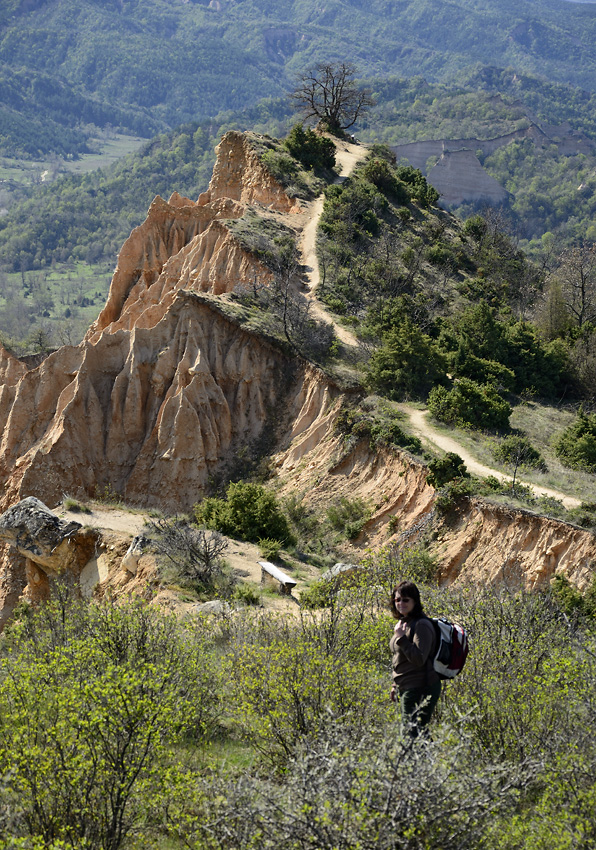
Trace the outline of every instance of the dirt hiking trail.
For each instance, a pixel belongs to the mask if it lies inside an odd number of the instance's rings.
[[[345,344],[355,346],[359,343],[353,334],[341,325],[335,322],[316,298],[316,290],[320,281],[320,273],[318,260],[316,252],[316,238],[319,221],[323,211],[324,201],[324,195],[322,194],[311,203],[306,221],[302,230],[302,235],[299,246],[303,264],[306,268],[306,272],[308,292],[307,296],[311,302],[312,313],[319,319],[332,324],[337,337]],[[335,139],[336,149],[336,165],[340,174],[335,182],[340,183],[349,176],[356,165],[366,157],[368,149],[363,145]]]
[[[403,404],[398,406],[401,411],[407,415],[412,430],[415,435],[421,438],[433,447],[437,447],[447,452],[454,452],[462,458],[469,472],[481,477],[493,476],[502,481],[513,482],[513,477],[479,463],[465,448],[455,440],[434,429],[428,420],[429,412]],[[527,482],[517,477],[517,483],[527,486],[538,495],[556,498],[561,501],[566,508],[580,507],[581,500],[567,495],[559,491]]]

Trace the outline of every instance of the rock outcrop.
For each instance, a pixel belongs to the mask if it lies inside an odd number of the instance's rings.
[[[370,512],[355,547],[380,546],[431,521],[435,492],[426,482],[426,468],[403,451],[372,451],[366,440],[347,446],[333,426],[345,395],[327,376],[264,337],[240,327],[224,306],[236,287],[273,282],[272,273],[235,238],[230,222],[250,211],[295,220],[299,206],[263,167],[255,141],[243,134],[229,133],[222,140],[209,190],[196,202],[175,194],[167,201],[156,198],[143,225],[135,229],[121,251],[105,308],[79,346],[64,346],[39,362],[21,362],[0,348],[0,510],[8,511],[0,558],[0,626],[23,594],[37,600],[47,593],[53,576],[68,569],[89,592],[118,561],[120,585],[144,581],[143,555],[125,554],[130,541],[118,544],[118,558],[98,549],[93,532],[62,526],[46,514],[66,493],[83,498],[108,491],[133,504],[174,512],[188,510],[209,490],[209,482],[228,479],[246,452],[271,456],[283,494],[294,494],[321,511],[342,496],[363,499]],[[442,560],[444,581],[497,579],[512,575],[533,586],[562,570],[582,587],[593,573],[593,536],[567,525],[478,505],[459,525],[441,526],[434,544]],[[34,495],[45,504],[20,501]],[[354,560],[354,546],[345,559]]]
[[[442,203],[449,205],[461,204],[467,201],[482,201],[493,205],[497,205],[505,201],[509,193],[492,177],[483,168],[475,153],[470,150],[460,150],[452,152],[444,152],[438,161],[428,174],[428,180],[439,193]]]
[[[251,136],[228,132],[218,147],[218,160],[208,192],[196,203],[175,193],[168,202],[156,197],[144,223],[135,229],[121,250],[105,307],[79,346],[61,348],[32,369],[0,350],[1,407],[0,480],[5,488],[0,507],[5,507],[32,492],[52,505],[66,492],[84,498],[107,488],[133,503],[187,511],[204,493],[207,481],[230,466],[240,450],[260,440],[276,438],[267,421],[270,411],[291,409],[306,385],[322,379],[264,340],[242,330],[219,310],[213,298],[258,280],[261,286],[272,282],[273,273],[236,240],[225,222],[244,215],[248,204],[260,204],[289,213],[297,206],[263,167]]]
[[[172,511],[188,510],[204,495],[210,479],[224,478],[245,453],[258,444],[261,452],[273,449],[297,421],[302,429],[322,412],[308,401],[318,395],[328,405],[339,392],[321,374],[263,338],[243,330],[218,307],[217,299],[237,286],[270,284],[273,274],[234,237],[226,222],[242,216],[250,205],[261,205],[265,214],[294,213],[299,207],[262,165],[253,138],[231,132],[222,139],[210,188],[197,203],[174,193],[168,202],[156,197],[143,224],[133,232],[122,248],[105,307],[80,345],[60,348],[38,364],[25,364],[0,349],[0,481],[2,485],[0,509],[5,509],[32,494],[52,506],[66,493],[84,498],[105,491],[121,495],[127,502]],[[0,606],[12,605],[30,571],[31,559],[23,554],[20,568],[0,591]],[[3,549],[5,571],[19,558]]]
[[[547,585],[554,575],[564,575],[580,589],[586,590],[596,575],[596,539],[593,533],[567,523],[537,515],[527,511],[509,508],[474,499],[467,510],[460,511],[452,520],[443,526],[433,546],[441,564],[441,575],[444,582],[470,585],[492,583],[504,584],[513,588],[523,586],[531,589]]]
[[[0,540],[8,543],[23,555],[40,564],[46,570],[56,575],[63,571],[65,561],[64,552],[72,549],[78,533],[82,527],[80,523],[75,522],[65,523],[54,514],[39,500],[34,497],[28,497],[10,508],[0,517]]]
[[[187,510],[203,496],[209,478],[223,473],[241,450],[262,439],[276,439],[268,418],[273,410],[296,410],[300,396],[309,394],[308,386],[322,379],[314,371],[291,362],[287,356],[267,342],[248,334],[193,293],[180,290],[162,319],[153,327],[102,333],[96,342],[58,350],[22,379],[4,430],[0,459],[0,475],[5,483],[4,508],[28,492],[54,505],[65,493],[84,498],[106,489],[121,495],[128,503],[159,507],[169,511]]]
[[[90,560],[98,539],[97,532],[82,527],[80,523],[62,521],[35,497],[28,497],[9,508],[0,518],[0,540],[11,550],[15,550],[20,557],[15,566],[23,566],[25,571],[16,569],[16,575],[9,574],[4,583],[12,592],[11,596],[26,589],[25,596],[32,602],[38,602],[48,597],[52,580],[61,576],[66,577],[70,582],[79,580],[82,570]],[[11,606],[5,604],[0,611],[0,629],[10,612]]]
[[[394,152],[398,158],[405,158],[412,166],[421,170],[435,189],[441,194],[443,203],[448,205],[482,201],[496,205],[501,204],[508,194],[498,182],[487,173],[476,155],[479,150],[485,157],[515,141],[531,140],[536,147],[556,146],[561,156],[572,156],[580,154],[593,154],[595,145],[591,139],[573,130],[567,122],[559,126],[536,123],[535,117],[524,107],[529,120],[529,126],[493,138],[483,139],[476,138],[428,139],[392,146]],[[427,164],[430,158],[439,160],[428,170]]]
[[[198,205],[209,205],[219,200],[232,199],[246,205],[259,204],[282,213],[297,213],[301,211],[300,201],[289,197],[280,183],[267,169],[261,161],[249,135],[232,131],[225,135],[216,149],[217,159],[208,190],[199,196]]]

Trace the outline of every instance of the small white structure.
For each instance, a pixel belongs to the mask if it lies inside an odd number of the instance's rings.
[[[280,569],[269,562],[263,561],[258,561],[261,568],[261,583],[271,583],[279,585],[279,592],[285,595],[291,595],[292,589],[296,586],[297,582],[286,574]]]

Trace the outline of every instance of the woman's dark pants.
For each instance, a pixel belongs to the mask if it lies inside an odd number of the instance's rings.
[[[425,734],[425,728],[428,724],[441,693],[441,680],[427,687],[409,689],[402,692],[400,696],[402,719],[407,728],[408,734],[415,739],[420,733]]]

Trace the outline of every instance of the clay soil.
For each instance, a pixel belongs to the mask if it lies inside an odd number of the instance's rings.
[[[149,514],[95,503],[88,504],[89,512],[66,510],[61,504],[54,509],[56,515],[68,522],[72,521],[107,532],[111,542],[116,538],[129,542],[144,529],[151,518]],[[257,586],[261,585],[261,568],[258,562],[263,560],[258,545],[228,538],[229,545],[224,557],[240,581],[249,582]],[[298,602],[300,585],[304,583],[299,581],[293,597],[289,598],[275,592],[264,592],[262,598],[262,606],[267,609],[291,612],[296,612],[299,607]],[[167,592],[168,602],[167,607],[187,610],[195,606],[186,603],[175,603],[175,594]]]

